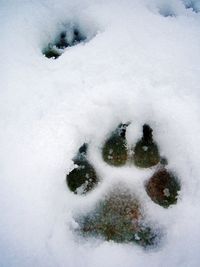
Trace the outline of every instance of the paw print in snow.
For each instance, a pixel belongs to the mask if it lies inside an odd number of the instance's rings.
[[[108,193],[99,201],[93,210],[84,215],[77,218],[76,220],[79,226],[77,231],[84,237],[96,237],[120,243],[128,243],[133,242],[145,247],[158,244],[161,235],[158,230],[151,227],[138,196],[132,193],[132,190],[123,184],[119,183],[111,188]],[[126,130],[130,123],[120,124],[105,142],[102,148],[102,159],[108,164],[114,167],[119,168],[126,164],[133,165],[139,168],[147,169],[156,166],[154,174],[148,180],[144,185],[147,194],[152,201],[165,209],[172,205],[177,203],[178,193],[180,190],[180,184],[177,178],[172,172],[167,169],[167,160],[160,157],[158,146],[153,139],[153,131],[149,125],[145,124],[143,127],[143,137],[133,147],[129,148],[126,139]],[[67,184],[70,190],[76,194],[84,195],[90,191],[95,189],[100,181],[94,167],[88,162],[87,155],[88,144],[84,144],[79,150],[77,155],[74,159],[75,167],[66,177]]]
[[[80,43],[82,43],[86,41],[87,37],[81,32],[79,28],[71,25],[71,27],[69,27],[62,31],[56,39],[55,37],[55,40],[49,43],[47,47],[43,49],[43,54],[46,56],[44,57],[56,59],[64,53],[66,49],[74,46]]]

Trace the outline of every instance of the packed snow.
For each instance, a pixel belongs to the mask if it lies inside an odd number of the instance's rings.
[[[200,208],[200,170],[199,166],[200,156],[200,16],[200,4],[198,0],[127,0],[123,1],[83,0],[40,0],[36,1],[14,0],[1,0],[0,5],[0,47],[1,55],[0,68],[1,72],[0,107],[0,177],[1,181],[0,192],[0,267],[7,267],[131,267],[178,267],[198,267],[200,260]],[[163,230],[162,242],[158,247],[146,250],[134,244],[123,244],[93,239],[85,240],[75,235],[73,230],[78,226],[74,218],[81,212],[89,210],[95,202],[100,200],[109,187],[118,182],[126,183],[140,198],[148,218]],[[152,202],[145,192],[144,183],[152,175],[154,168],[142,170],[133,166],[126,166],[119,168],[112,167],[103,162],[101,154],[101,147],[108,135],[121,122],[132,122],[127,130],[128,143],[134,145],[141,136],[141,131],[143,123],[149,123],[153,129],[154,137],[159,147],[161,155],[167,158],[169,167],[178,177],[181,183],[181,191],[177,204],[165,209]],[[78,149],[84,142],[90,143],[89,158],[100,178],[100,182],[96,189],[84,196],[78,196],[69,191],[66,184],[66,175],[73,167],[73,159]],[[45,57],[42,52],[64,29],[76,24],[88,40],[66,48],[60,57],[56,59]]]

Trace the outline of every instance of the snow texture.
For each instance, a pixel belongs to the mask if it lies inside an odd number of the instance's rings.
[[[195,267],[199,266],[200,214],[199,206],[200,200],[200,103],[200,30],[200,6],[199,1],[189,0],[127,0],[123,1],[81,0],[42,0],[38,1],[2,0],[0,4],[0,49],[1,53],[0,70],[1,87],[0,92],[0,199],[0,267],[7,267],[125,267],[168,267]],[[72,230],[79,225],[72,218],[80,212],[87,211],[102,196],[109,186],[119,181],[132,185],[133,191],[139,195],[149,218],[164,229],[165,234],[161,247],[147,251],[137,246],[98,241],[77,239]],[[141,170],[133,166],[118,168],[110,167],[103,162],[101,155],[101,146],[109,134],[120,123],[132,122],[126,131],[129,144],[135,144],[141,135],[141,130],[144,123],[150,124],[162,155],[168,159],[169,166],[177,175],[181,182],[181,191],[180,198],[176,206],[164,209],[152,202],[145,192],[144,183],[152,174],[153,170]],[[66,185],[65,178],[73,166],[72,159],[83,142],[90,142],[89,158],[99,175],[101,181],[98,187],[86,196],[77,196],[70,192]],[[64,53],[57,59],[47,58],[42,54],[43,49],[59,35],[63,28],[74,24],[79,25],[80,29],[87,37],[88,41],[65,49]]]

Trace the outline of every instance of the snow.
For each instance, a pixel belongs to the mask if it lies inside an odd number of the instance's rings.
[[[199,167],[200,155],[200,92],[199,87],[200,37],[199,28],[200,22],[199,1],[179,0],[145,0],[105,1],[95,0],[57,1],[51,0],[29,1],[22,0],[10,1],[2,0],[0,5],[1,39],[0,45],[1,57],[0,68],[1,72],[0,109],[0,177],[1,181],[0,192],[0,267],[54,266],[83,267],[128,267],[153,266],[189,267],[199,266],[200,214],[199,208],[200,194],[200,171]],[[139,195],[148,216],[159,226],[163,228],[164,238],[160,247],[147,251],[137,246],[92,240],[84,241],[74,236],[72,228],[77,227],[74,215],[87,210],[114,184],[122,181],[132,187],[134,192]],[[180,198],[176,206],[164,209],[151,201],[145,193],[144,183],[153,173],[153,169],[141,170],[133,166],[126,166],[119,168],[109,167],[101,158],[101,146],[109,134],[121,122],[125,123],[130,121],[131,125],[127,129],[128,143],[134,144],[142,134],[141,130],[144,123],[149,123],[153,129],[154,137],[159,145],[161,154],[167,158],[170,167],[177,175],[181,182]],[[76,196],[67,189],[65,178],[73,164],[72,160],[76,154],[78,149],[85,141],[90,143],[89,157],[101,179],[99,186],[87,196]],[[45,58],[41,52],[60,32],[67,23],[77,23],[90,41],[68,48],[57,60]]]

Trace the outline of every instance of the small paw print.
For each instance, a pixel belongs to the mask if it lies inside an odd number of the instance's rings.
[[[84,237],[94,237],[106,240],[110,240],[120,243],[129,243],[133,242],[144,247],[155,246],[161,238],[161,231],[152,226],[152,224],[148,219],[146,213],[139,196],[133,193],[133,188],[129,187],[121,182],[107,189],[108,191],[95,206],[93,210],[76,218],[78,225],[76,231]],[[157,144],[153,138],[153,129],[147,124],[143,125],[143,136],[134,146],[128,147],[126,136],[126,131],[129,123],[121,124],[109,135],[102,148],[102,160],[114,168],[119,168],[125,165],[132,166],[143,169],[154,168],[154,174],[147,181],[144,185],[144,189],[149,198],[155,203],[163,208],[166,208],[177,203],[179,191],[181,190],[180,182],[174,174],[167,167],[167,160],[159,155],[159,149]],[[101,180],[95,170],[95,167],[88,161],[87,154],[88,145],[84,144],[80,148],[77,154],[73,160],[75,165],[74,169],[66,175],[66,181],[69,189],[77,195],[85,195],[99,186]]]
[[[69,48],[74,46],[80,43],[84,43],[85,42],[87,38],[85,35],[77,26],[73,25],[68,25],[56,38],[49,43],[47,47],[43,49],[43,54],[46,56],[44,57],[56,59],[62,55],[65,52],[66,48]]]

